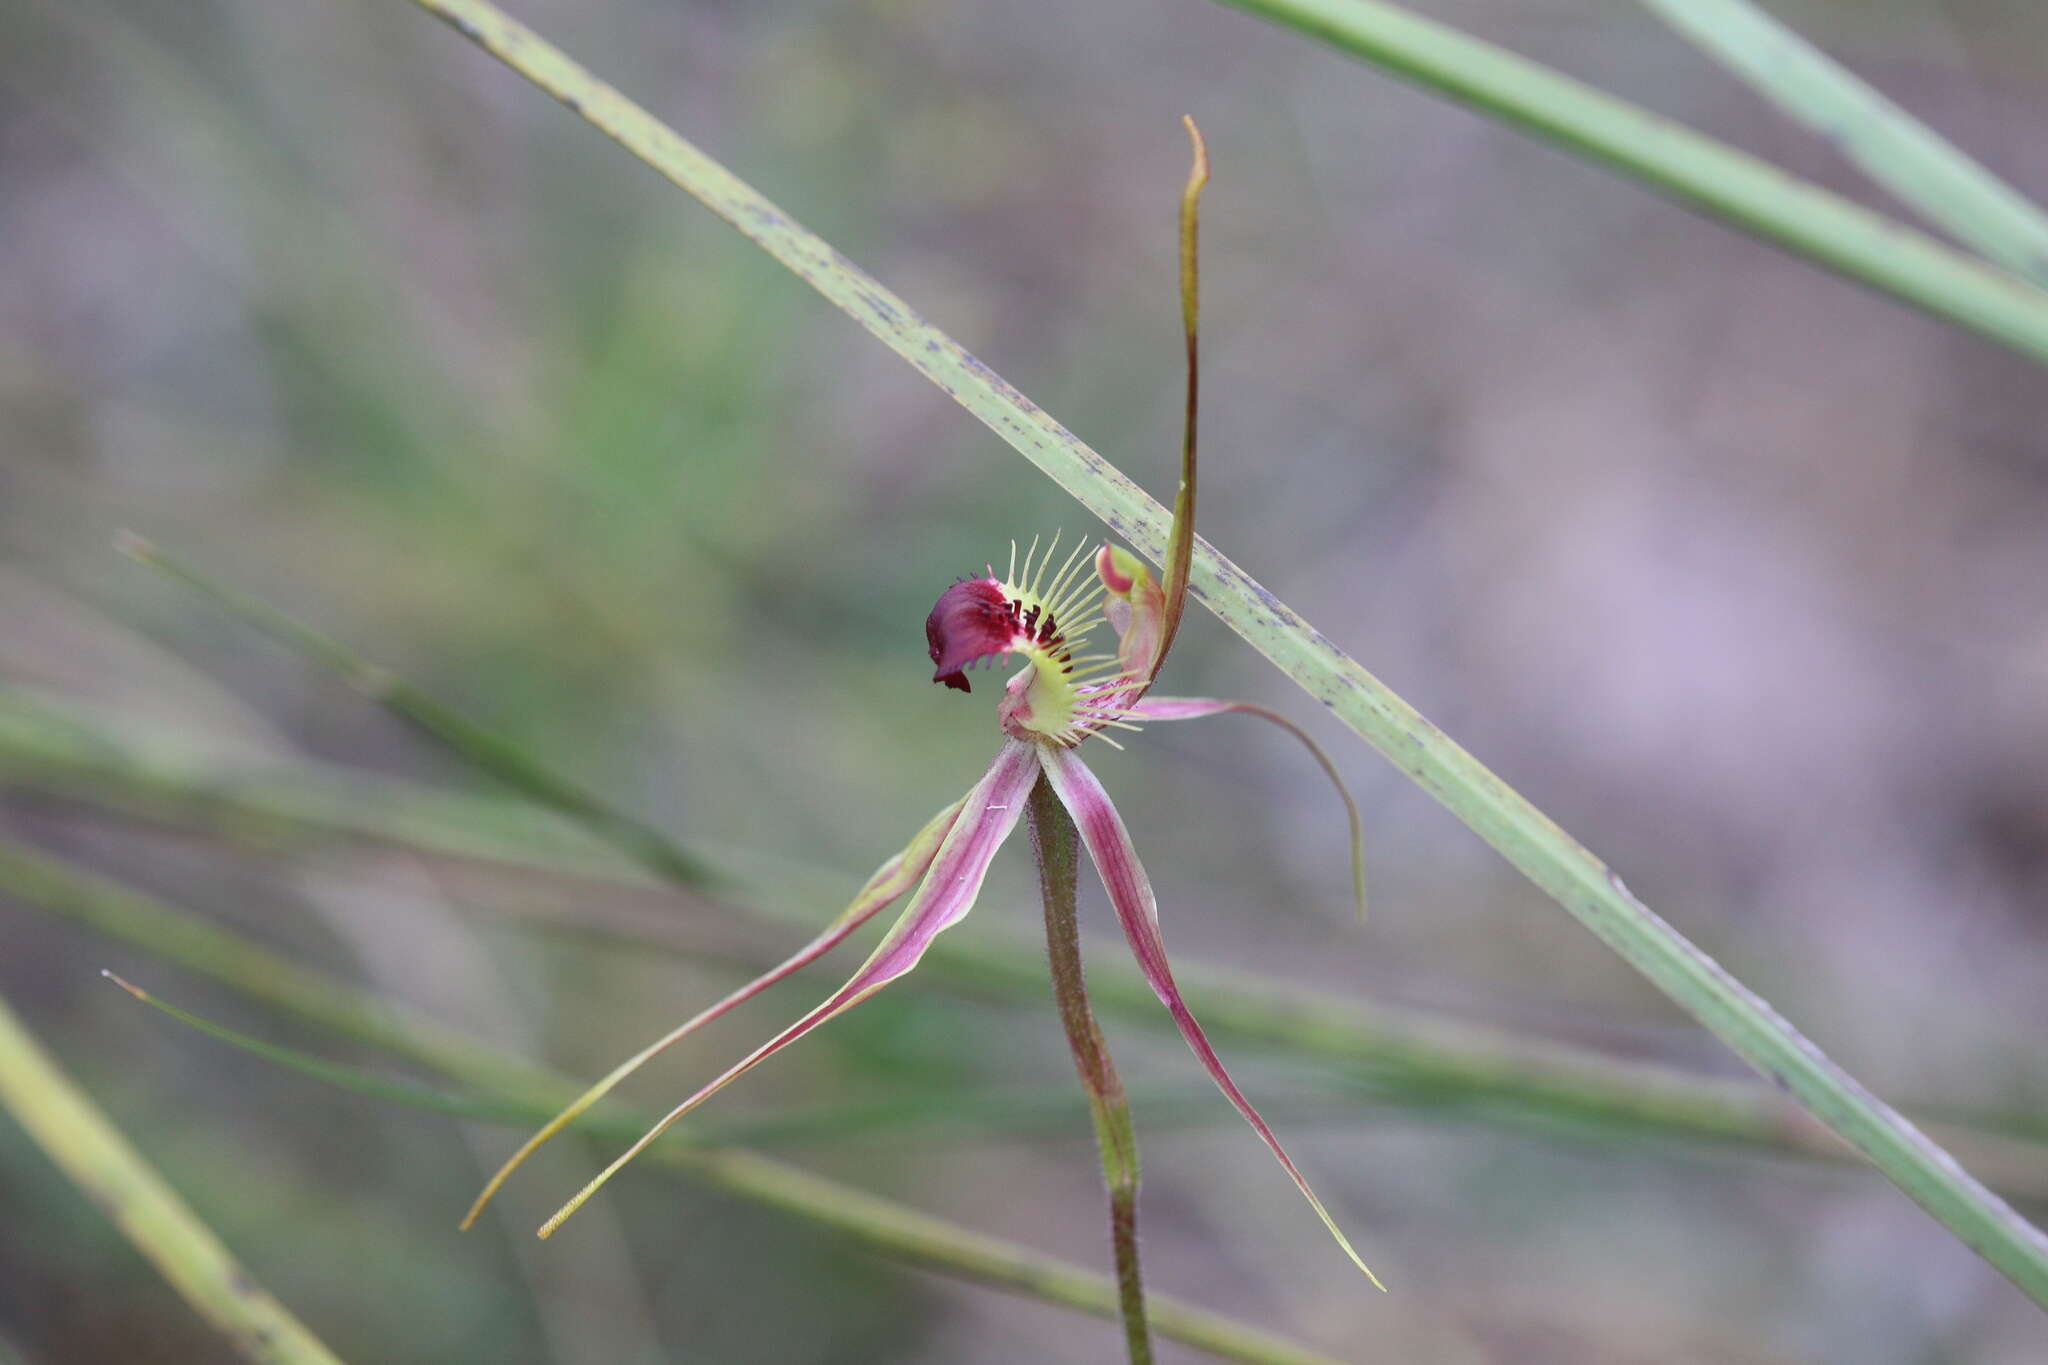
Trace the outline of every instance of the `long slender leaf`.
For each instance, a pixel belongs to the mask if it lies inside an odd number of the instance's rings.
[[[502,1122],[518,1122],[534,1111],[534,1105],[480,1095],[455,1093],[408,1078],[391,1076],[333,1061],[245,1034],[175,1006],[109,970],[103,969],[100,974],[139,1001],[200,1032],[285,1069],[292,1070],[333,1087],[381,1101],[448,1116]]]
[[[2038,284],[2048,285],[2048,214],[1989,170],[1751,0],[1639,0],[1673,28],[1711,54],[1787,114],[1814,130],[1903,202],[1985,256]]]
[[[2048,1239],[1915,1127],[1863,1087],[1763,1001],[1639,901],[1615,873],[1244,571],[1203,542],[1196,549],[1191,589],[1218,617],[1435,797],[1589,929],[1732,1048],[1865,1154],[1897,1185],[2043,1307],[2048,1307]],[[710,207],[877,336],[1016,448],[1156,564],[1165,561],[1168,518],[1134,483],[897,297],[712,159],[486,0],[415,0]],[[1837,200],[1799,189],[1669,125],[1645,122],[1625,139],[1648,164],[1718,168],[1719,183],[1785,240],[1874,282],[1890,280],[1905,295],[2048,360],[2048,295],[1975,266]],[[1619,126],[1626,108],[1503,53],[1470,53],[1472,72],[1440,71],[1447,87],[1472,89],[1479,72],[1511,77],[1525,93],[1541,83],[1566,106],[1593,103],[1601,126]],[[1258,0],[1262,9],[1290,10],[1336,33],[1352,19],[1400,20],[1441,59],[1455,55],[1442,29],[1362,0]],[[1955,306],[1968,296],[1984,308]]]
[[[199,1314],[220,1331],[238,1354],[261,1365],[339,1365],[339,1359],[237,1262],[230,1251],[33,1038],[5,1001],[0,999],[0,1101],[75,1184],[86,1193]]]
[[[1380,0],[1216,0],[1302,34],[1634,179],[1742,230],[2048,364],[2048,293],[1989,267],[1917,231],[1745,153],[1504,49]]]
[[[1070,1089],[965,1093],[949,1086],[858,1104],[837,1103],[727,1117],[699,1118],[672,1140],[753,1145],[837,1145],[866,1136],[899,1143],[905,1130],[915,1130],[921,1142],[940,1136],[996,1136],[1006,1140],[1031,1132],[1067,1134],[1088,1115],[1088,1102]],[[533,1102],[479,1093],[459,1093],[323,1058],[246,1034],[180,1008],[108,971],[101,973],[141,1002],[224,1044],[335,1088],[390,1104],[446,1116],[523,1126],[547,1121],[552,1111]],[[1214,1090],[1179,1087],[1142,1094],[1148,1122],[1198,1127],[1236,1118],[1214,1103]],[[624,1143],[642,1134],[653,1118],[613,1106],[580,1116],[578,1132]],[[1319,1119],[1356,1115],[1356,1103],[1299,1091],[1263,1104],[1263,1109]]]
[[[333,640],[255,598],[218,583],[132,533],[123,533],[116,542],[125,554],[212,599],[225,610],[334,671],[376,703],[439,742],[470,758],[477,766],[533,800],[583,822],[664,879],[686,886],[703,886],[711,880],[707,870],[666,835],[564,775],[531,759],[523,748],[381,666],[362,659]]]
[[[279,851],[297,846],[362,840],[390,844],[447,857],[477,857],[590,876],[619,877],[630,858],[559,815],[521,802],[415,784],[297,757],[289,762],[232,760],[201,752],[171,729],[142,722],[134,713],[98,709],[0,687],[0,784],[114,807],[143,819],[199,828],[248,847]]]

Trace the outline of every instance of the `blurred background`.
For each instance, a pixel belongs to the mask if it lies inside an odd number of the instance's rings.
[[[918,625],[940,588],[1035,533],[1100,531],[1037,472],[758,251],[566,112],[414,8],[381,0],[8,0],[0,38],[0,834],[185,908],[519,1054],[589,1077],[794,946],[988,760],[994,696],[933,688]],[[1631,887],[1889,1099],[2048,1125],[2048,385],[2039,369],[1299,38],[1195,0],[524,1],[515,11],[858,260],[1156,494],[1171,493],[1180,390],[1172,226],[1192,112],[1218,166],[1205,209],[1205,534],[1613,865]],[[2048,1326],[2024,1298],[1875,1175],[1522,1112],[1412,1102],[1272,1048],[1217,1042],[1393,1293],[1370,1294],[1173,1036],[1121,1015],[1105,1022],[1137,1104],[1151,1283],[1360,1362],[2041,1362]],[[523,1172],[478,1233],[453,1224],[516,1135],[326,1088],[181,1028],[100,982],[105,966],[213,1019],[329,1058],[397,1068],[141,950],[50,917],[0,883],[0,992],[251,1267],[347,1360],[398,1362],[1095,1362],[1117,1357],[1112,1325],[894,1264],[790,1218],[651,1167],[631,1170],[545,1247],[526,1234],[613,1146],[565,1141]],[[1249,721],[1161,727],[1094,761],[1147,857],[1180,960],[1726,1077],[1742,1069],[1627,967],[1209,617],[1192,616],[1163,689],[1277,705],[1330,745],[1365,810],[1374,913],[1352,921],[1341,812],[1301,751]],[[721,1096],[702,1129],[1031,1247],[1107,1266],[1098,1170],[1050,998],[1000,998],[927,976],[890,990]],[[330,632],[696,848],[745,887],[714,904],[536,866],[570,834],[452,858],[422,790],[532,831],[515,798],[326,674],[112,550],[125,527]],[[220,1361],[226,1350],[13,1124],[0,1121],[0,1360]],[[2048,14],[2023,0],[1788,1],[1772,8],[2034,196],[2048,195]],[[1835,157],[1621,0],[1433,0],[1424,9],[1882,206]],[[661,1107],[796,1014],[838,978],[812,972],[676,1049],[629,1088]],[[959,936],[1036,961],[1034,883],[1020,839]],[[1125,955],[1086,875],[1083,918],[1105,973]],[[323,816],[273,826],[250,810],[312,793]]]

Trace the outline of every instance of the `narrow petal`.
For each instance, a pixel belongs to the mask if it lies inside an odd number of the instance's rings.
[[[989,770],[963,800],[958,816],[940,844],[923,881],[895,925],[851,979],[818,1006],[678,1105],[542,1225],[538,1235],[547,1237],[632,1158],[693,1109],[767,1057],[911,971],[939,932],[957,923],[971,910],[990,863],[1017,823],[1040,770],[1039,749],[1028,742],[1007,741]]]
[[[826,954],[876,914],[911,888],[928,870],[962,808],[958,800],[937,814],[902,851],[883,863],[840,914],[811,941],[785,961],[695,1015],[624,1062],[584,1092],[523,1144],[492,1176],[460,1224],[469,1229],[502,1185],[532,1154],[643,1065],[697,1029]]]
[[[1130,714],[1142,721],[1165,721],[1194,719],[1226,713],[1241,713],[1256,716],[1284,729],[1305,745],[1331,781],[1345,806],[1349,820],[1352,873],[1358,917],[1363,921],[1366,913],[1365,875],[1362,824],[1358,807],[1330,757],[1307,733],[1276,711],[1248,702],[1203,698],[1145,697],[1130,707]]]
[[[1173,1017],[1183,1037],[1217,1085],[1267,1145],[1343,1250],[1376,1287],[1384,1288],[1356,1252],[1268,1126],[1236,1086],[1184,1002],[1166,958],[1154,894],[1121,818],[1097,778],[1071,750],[1047,749],[1042,758],[1044,770],[1057,795],[1075,819],[1083,841],[1102,878],[1142,973]]]

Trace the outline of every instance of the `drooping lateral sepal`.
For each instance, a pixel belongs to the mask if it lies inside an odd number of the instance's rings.
[[[1185,1002],[1169,968],[1160,928],[1156,898],[1120,816],[1097,778],[1072,749],[1046,749],[1042,755],[1043,770],[1056,795],[1072,815],[1091,858],[1097,868],[1142,974],[1169,1012],[1184,1039],[1224,1095],[1256,1131],[1349,1258],[1378,1287],[1384,1288],[1360,1257],[1266,1123],[1234,1083]]]
[[[937,934],[959,922],[973,906],[990,864],[1022,815],[1030,789],[1040,774],[1040,748],[1025,741],[1005,741],[990,769],[962,801],[958,815],[938,847],[929,869],[895,925],[848,982],[808,1013],[676,1106],[540,1227],[540,1236],[548,1237],[619,1170],[687,1114],[757,1064],[914,969]]]
[[[553,1118],[502,1164],[475,1200],[460,1226],[467,1230],[511,1175],[534,1153],[643,1065],[702,1027],[831,951],[886,906],[894,902],[924,877],[959,815],[963,802],[955,801],[932,818],[903,850],[883,863],[842,911],[818,935],[786,960],[704,1009],[614,1068]]]

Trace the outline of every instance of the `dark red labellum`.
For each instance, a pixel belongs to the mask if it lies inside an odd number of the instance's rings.
[[[979,660],[1005,652],[1015,640],[1017,623],[1014,609],[997,584],[987,579],[969,579],[956,583],[941,595],[927,619],[926,632],[930,656],[935,665],[934,681],[961,691],[972,691],[963,670]]]

